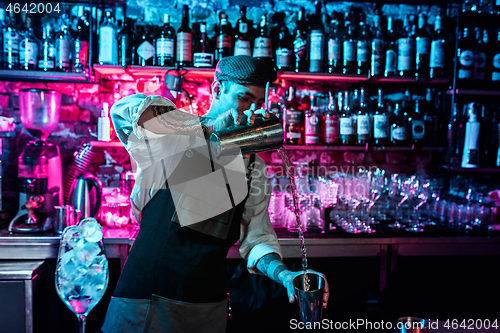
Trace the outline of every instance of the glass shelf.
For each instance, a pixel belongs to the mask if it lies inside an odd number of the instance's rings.
[[[89,82],[89,77],[84,74],[86,73],[60,72],[31,71],[19,70],[0,70],[0,80],[13,81],[46,81],[69,82],[80,82],[82,83]]]
[[[432,84],[445,84],[449,82],[448,78],[432,79],[417,79],[414,77],[401,77],[397,76],[380,78],[372,77],[371,78],[367,75],[318,73],[285,71],[278,71],[278,79],[294,81],[323,81],[342,82],[359,83],[364,82],[377,84],[378,83],[399,83]],[[175,69],[172,67],[146,66],[129,66],[125,67],[114,65],[94,65],[94,70],[103,76],[107,76],[126,79],[140,77],[163,76],[170,70]],[[187,70],[186,77],[192,77],[196,76],[204,78],[214,78],[214,68],[199,68],[189,67],[182,70]]]
[[[315,150],[338,151],[385,151],[389,152],[418,151],[446,151],[446,147],[432,147],[410,146],[406,147],[392,146],[368,146],[370,145],[362,146],[337,146],[315,145],[284,145],[285,149],[290,151],[295,150]]]
[[[467,95],[474,96],[472,95],[481,96],[500,96],[500,91],[493,90],[489,90],[469,89],[456,89],[455,91],[456,95],[469,96]],[[453,94],[453,90],[449,90],[448,92],[450,95]]]
[[[119,148],[117,147],[125,148],[122,142],[121,142],[117,140],[112,140],[114,141],[90,141],[90,145],[93,147],[112,148]]]
[[[498,168],[484,168],[480,167],[476,168],[470,168],[454,167],[450,167],[450,171],[452,172],[459,173],[486,173],[484,174],[491,173],[500,173],[500,167]]]

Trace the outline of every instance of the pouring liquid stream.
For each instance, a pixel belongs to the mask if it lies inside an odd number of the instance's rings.
[[[309,291],[310,287],[310,281],[307,275],[307,254],[304,237],[302,226],[300,218],[300,212],[299,203],[297,195],[297,190],[295,180],[295,176],[293,167],[286,150],[282,145],[277,151],[284,165],[286,173],[290,181],[292,191],[292,195],[294,206],[294,212],[296,217],[296,221],[298,229],[300,245],[301,247],[302,263],[302,267],[304,274],[304,282],[303,291]]]

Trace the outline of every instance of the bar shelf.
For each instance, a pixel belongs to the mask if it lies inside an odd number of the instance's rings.
[[[44,81],[67,82],[82,82],[80,83],[90,82],[89,77],[85,73],[61,72],[30,71],[20,70],[0,70],[0,81],[17,81],[21,80],[26,81]]]
[[[323,81],[359,83],[363,82],[376,84],[381,83],[398,83],[445,84],[449,82],[448,78],[430,79],[417,79],[414,77],[399,77],[399,76],[379,78],[373,77],[366,75],[327,73],[295,72],[293,71],[278,71],[278,79],[294,81]],[[146,66],[136,66],[136,65],[124,67],[116,65],[94,65],[95,72],[105,77],[117,77],[134,79],[136,77],[164,76],[168,71],[174,72],[174,67]],[[191,77],[213,78],[214,74],[214,68],[199,68],[190,67],[182,69],[182,71],[187,71],[186,76]]]
[[[459,173],[479,174],[477,173],[500,173],[500,167],[498,168],[481,168],[483,167],[475,168],[471,168],[453,167],[453,166],[448,169],[452,172]]]
[[[455,92],[456,95],[465,96],[499,96],[500,98],[500,91],[494,90],[489,90],[469,89],[456,89]],[[448,94],[452,95],[454,90],[450,90],[449,89]]]
[[[447,147],[432,147],[410,146],[406,147],[392,146],[371,146],[367,145],[363,146],[338,146],[316,145],[284,145],[285,149],[290,151],[297,150],[306,150],[341,151],[376,151],[397,152],[420,151],[438,151],[442,152],[446,151]]]
[[[122,142],[121,142],[117,140],[114,140],[110,141],[90,141],[90,145],[93,147],[108,148],[117,148],[122,147],[120,148],[125,148]]]

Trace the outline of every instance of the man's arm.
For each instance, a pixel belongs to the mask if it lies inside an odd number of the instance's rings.
[[[141,115],[138,120],[138,125],[156,134],[168,134],[193,135],[200,136],[201,132],[201,125],[199,117],[188,113],[180,111],[174,106],[154,105],[150,105]]]

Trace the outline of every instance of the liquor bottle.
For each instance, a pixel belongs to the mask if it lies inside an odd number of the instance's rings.
[[[492,60],[492,64],[491,62],[492,67],[491,82],[493,89],[500,89],[500,29],[497,30],[496,38],[496,42],[492,48],[493,49],[492,56],[493,54]]]
[[[370,140],[370,115],[367,109],[365,101],[365,92],[364,88],[360,88],[359,97],[359,104],[357,112],[357,142],[355,142],[359,145],[366,145]]]
[[[389,138],[389,134],[388,127],[390,123],[389,121],[389,117],[386,111],[384,101],[383,91],[380,87],[378,90],[378,96],[377,107],[374,113],[373,118],[373,132],[374,144],[377,146],[384,146],[388,144]]]
[[[116,65],[118,62],[117,42],[116,33],[117,35],[116,27],[112,19],[112,9],[105,9],[105,16],[104,20],[101,24],[99,30],[99,54],[98,58],[99,64],[103,65],[105,64],[112,65]]]
[[[56,71],[69,72],[71,67],[70,60],[71,48],[72,42],[72,38],[70,34],[69,35],[68,19],[67,15],[62,15],[62,23],[60,32],[55,36],[55,47],[56,51],[55,58],[55,67]]]
[[[464,146],[462,156],[462,160],[461,167],[466,168],[470,168],[479,167],[479,148],[478,141],[480,129],[480,123],[477,118],[478,118],[476,106],[475,102],[469,104],[468,109],[468,120],[466,124]]]
[[[400,146],[405,146],[409,144],[408,135],[408,115],[401,106],[400,103],[395,103],[394,108],[393,114],[390,119],[391,123],[391,141],[393,145]]]
[[[199,52],[195,52],[193,56],[194,60],[193,67],[213,67],[214,63],[214,57],[213,53],[208,52],[207,44],[206,27],[206,22],[200,22],[200,33]]]
[[[246,16],[246,6],[241,6],[240,11],[241,17],[237,20],[235,28],[236,32],[234,37],[235,41],[234,50],[234,55],[244,55],[251,56],[251,46],[249,38],[249,22]]]
[[[323,133],[324,139],[324,143],[328,145],[336,145],[340,143],[340,123],[339,118],[338,105],[332,93],[330,91],[329,96],[329,102],[327,108],[327,112],[324,119],[324,129]]]
[[[296,99],[296,92],[294,87],[290,85],[289,90],[288,99],[286,103],[284,113],[284,143],[289,144],[300,145],[304,144],[304,117],[303,112],[300,105]]]
[[[397,39],[394,30],[393,17],[387,17],[387,27],[386,44],[385,59],[385,63],[384,76],[396,75],[397,65]]]
[[[424,145],[426,142],[426,127],[425,116],[424,112],[421,107],[421,103],[419,99],[415,99],[414,108],[413,114],[411,118],[412,138],[413,144],[418,145]]]
[[[373,31],[373,38],[371,44],[371,70],[370,72],[371,76],[383,76],[385,67],[385,45],[384,36],[381,23],[383,17],[380,10],[376,10],[376,15],[374,16]]]
[[[4,56],[3,51],[4,44],[3,43],[3,37],[5,25],[5,10],[2,8],[0,8],[0,45],[1,49],[0,58],[0,69],[2,69],[4,68],[4,64],[3,57]]]
[[[8,15],[3,32],[3,61],[5,69],[19,69],[19,49],[20,35],[17,27],[18,25],[18,19],[20,19],[20,14],[15,14],[13,10],[8,11]]]
[[[355,134],[353,130],[354,126],[353,123],[353,119],[351,115],[351,110],[349,100],[349,91],[345,91],[342,101],[342,112],[339,120],[340,122],[340,137],[342,145],[354,145],[356,141]]]
[[[460,88],[465,88],[471,86],[473,74],[474,66],[474,51],[473,53],[474,42],[469,33],[469,27],[464,27],[460,36],[459,36],[457,53],[459,65],[458,66],[458,83]]]
[[[189,26],[189,9],[188,5],[183,5],[182,14],[182,22],[177,32],[176,49],[176,61],[180,67],[188,67],[192,65],[192,32]]]
[[[280,28],[278,45],[276,51],[276,68],[279,70],[290,70],[292,65],[291,56],[292,58],[292,51],[290,43],[288,41],[288,31],[285,25]]]
[[[77,28],[74,34],[73,49],[72,53],[73,61],[73,66],[72,68],[73,72],[82,73],[87,72],[88,68],[89,36],[89,23],[85,15],[83,6],[79,6],[79,17],[77,21]]]
[[[151,66],[155,65],[155,58],[156,52],[154,44],[155,39],[154,36],[153,29],[151,25],[146,23],[142,33],[139,37],[136,42],[136,55],[135,55],[137,59],[136,64],[142,66]]]
[[[429,63],[430,71],[429,78],[441,78],[444,74],[444,59],[446,43],[444,34],[442,30],[442,22],[441,16],[437,15],[435,19],[434,28],[434,34],[432,38],[430,53],[430,65]]]
[[[309,108],[306,109],[305,116],[305,145],[322,145],[322,124],[321,117],[319,111],[318,105],[317,96],[310,96],[311,103]]]
[[[282,98],[282,97],[278,92],[278,87],[274,86],[271,88],[272,92],[269,98],[267,107],[269,111],[277,116],[277,117],[282,119],[282,116],[284,104]]]
[[[483,31],[479,28],[475,28],[476,40],[476,51],[474,55],[474,70],[473,77],[474,85],[478,87],[483,87],[485,80],[485,72],[487,63],[489,63],[486,52],[487,52],[489,46],[488,43],[488,33],[486,29]]]
[[[328,73],[342,73],[342,41],[339,29],[338,13],[335,11],[333,11],[331,17],[330,29],[330,33],[328,41]]]
[[[223,58],[232,55],[232,37],[231,26],[228,21],[228,15],[223,12],[220,15],[220,21],[219,30],[216,43],[215,54],[215,61],[217,62]]]
[[[371,42],[368,29],[366,25],[366,16],[362,11],[359,16],[359,35],[357,41],[357,57],[356,55],[357,63],[357,75],[368,75],[370,67]]]
[[[117,36],[118,52],[118,65],[125,67],[134,63],[136,39],[135,33],[132,32],[133,22],[131,18],[126,18],[124,24],[122,28],[119,32]]]
[[[414,75],[415,51],[415,40],[412,34],[410,17],[406,14],[404,21],[404,29],[398,39],[397,68],[398,75],[403,76],[410,76]]]
[[[40,47],[40,51],[39,55],[40,55],[38,62],[38,69],[45,71],[54,71],[55,67],[55,46],[54,41],[52,35],[52,26],[49,24],[45,24],[42,28],[42,39]]]
[[[315,18],[313,22],[313,29],[311,30],[309,38],[310,38],[309,67],[309,72],[323,72],[324,56],[325,35],[322,20],[321,10],[322,2],[319,0],[316,4]]]
[[[440,125],[438,112],[435,107],[435,103],[432,89],[427,87],[426,91],[425,102],[424,106],[425,114],[425,122],[426,142],[430,145],[435,146],[440,144],[438,139],[439,135],[440,128],[439,127]],[[441,142],[441,145],[445,144],[445,142]]]
[[[343,74],[357,74],[357,41],[354,34],[354,29],[355,27],[353,19],[353,15],[352,10],[346,13],[344,22],[346,34],[345,33],[343,44]]]
[[[415,76],[418,78],[425,78],[429,77],[429,58],[431,42],[430,35],[425,27],[426,19],[425,14],[421,13],[418,16],[418,28],[415,33],[416,53],[415,60],[416,58],[415,69]]]
[[[307,60],[307,54],[308,50],[307,37],[308,27],[305,12],[305,8],[301,7],[298,15],[298,19],[297,26],[294,33],[294,40],[293,44],[294,52],[294,68],[295,72],[304,71],[308,71]]]
[[[163,26],[159,29],[155,40],[156,60],[156,66],[173,66],[175,61],[175,37],[176,35],[175,30],[170,24],[170,14],[164,14],[163,21]],[[201,30],[201,23],[200,24],[200,32]]]
[[[259,25],[259,35],[254,41],[253,57],[255,57],[265,61],[270,65],[274,67],[273,63],[273,59],[271,39],[268,36],[267,18],[266,15],[262,15]]]
[[[37,67],[38,63],[38,41],[35,36],[33,31],[32,22],[32,18],[31,14],[26,17],[26,31],[22,35],[20,43],[20,68],[24,70],[33,70]]]

